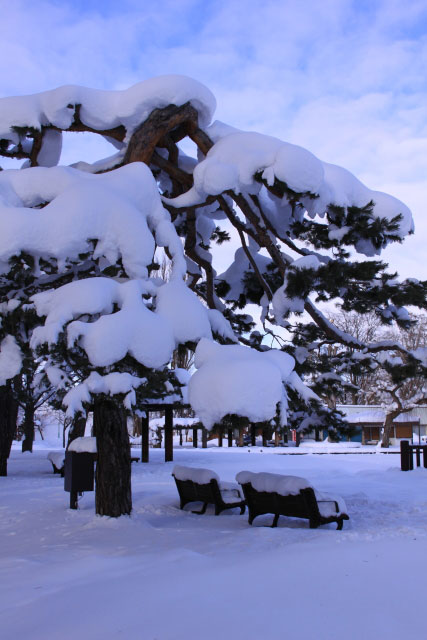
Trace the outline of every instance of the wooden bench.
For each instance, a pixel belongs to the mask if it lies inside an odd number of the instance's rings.
[[[193,502],[202,502],[203,506],[201,510],[191,512],[197,514],[204,514],[208,504],[213,504],[215,509],[215,515],[219,515],[224,510],[235,508],[239,508],[242,515],[245,511],[245,501],[243,498],[239,487],[233,483],[222,483],[216,473],[210,470],[176,465],[173,470],[172,475],[174,477],[180,499],[180,509],[183,509],[186,504]]]
[[[274,517],[271,527],[276,527],[280,516],[308,519],[310,528],[316,528],[321,525],[335,522],[339,531],[343,528],[343,521],[349,519],[346,510],[346,506],[342,498],[316,492],[307,480],[293,476],[265,473],[255,473],[244,471],[237,474],[236,479],[242,487],[249,513],[249,524],[251,524],[256,516],[272,513]]]

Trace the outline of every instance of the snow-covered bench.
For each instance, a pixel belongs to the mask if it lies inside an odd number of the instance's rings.
[[[242,487],[249,513],[249,525],[258,515],[269,514],[274,514],[272,527],[276,527],[280,515],[308,519],[310,528],[316,528],[320,525],[333,522],[337,523],[337,529],[342,529],[344,520],[348,520],[347,509],[344,500],[340,497],[317,492],[306,479],[294,476],[290,476],[268,473],[255,473],[247,471],[242,471],[237,474],[236,479]]]
[[[173,470],[172,474],[175,480],[180,499],[180,508],[183,509],[186,504],[192,502],[203,502],[203,507],[201,511],[193,511],[193,513],[200,514],[204,514],[208,504],[213,504],[215,508],[215,515],[219,515],[223,510],[239,507],[242,515],[245,511],[245,502],[239,486],[235,483],[221,482],[218,475],[209,469],[188,467],[176,465]]]
[[[60,474],[64,478],[64,473],[65,451],[52,451],[47,455],[47,459],[51,462],[53,469],[54,474]]]

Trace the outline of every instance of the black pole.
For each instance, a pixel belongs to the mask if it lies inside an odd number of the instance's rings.
[[[202,430],[202,448],[207,448],[207,430],[208,429],[204,428]]]
[[[198,435],[197,428],[193,428],[193,447],[196,448],[197,448],[198,444]]]
[[[250,430],[251,428],[251,446],[256,446],[256,429],[254,425],[251,425]]]
[[[411,470],[411,463],[410,465],[412,454],[408,440],[401,440],[400,444],[401,466],[401,471],[407,471]]]
[[[230,427],[228,430],[228,447],[232,447],[233,441],[233,431]]]
[[[165,410],[165,462],[173,461],[173,408],[168,406]]]
[[[70,509],[78,510],[78,495],[77,491],[71,491],[70,494]]]
[[[141,463],[149,463],[149,413],[150,412],[146,411],[146,416],[141,418]]]
[[[218,427],[218,445],[219,447],[223,447],[223,431],[222,427]]]

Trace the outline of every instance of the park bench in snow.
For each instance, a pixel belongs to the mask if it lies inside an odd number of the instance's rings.
[[[64,478],[64,473],[65,451],[53,451],[48,454],[47,459],[51,462],[53,469],[53,474],[60,474]]]
[[[315,490],[306,479],[298,477],[267,473],[255,473],[247,471],[240,471],[235,478],[241,484],[249,513],[249,525],[258,515],[269,514],[274,514],[272,527],[276,527],[280,515],[284,516],[308,519],[310,528],[316,528],[321,525],[333,522],[337,523],[337,529],[342,529],[344,520],[348,520],[349,518],[344,500],[339,497],[321,493]]]
[[[173,470],[172,474],[175,480],[180,499],[180,508],[183,509],[186,504],[192,502],[202,502],[203,506],[201,511],[193,511],[193,513],[200,514],[204,514],[208,504],[213,504],[215,508],[215,515],[219,515],[223,510],[239,507],[242,515],[245,510],[245,502],[239,486],[233,483],[221,482],[217,474],[209,469],[188,467],[176,465]]]

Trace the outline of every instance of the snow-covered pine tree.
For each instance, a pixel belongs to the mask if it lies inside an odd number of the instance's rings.
[[[410,324],[403,305],[426,306],[426,284],[411,279],[399,284],[379,260],[350,260],[350,251],[373,259],[390,242],[400,241],[413,230],[411,214],[405,205],[388,195],[368,189],[346,170],[321,161],[305,149],[262,134],[244,132],[217,121],[210,125],[216,102],[209,90],[198,82],[181,76],[166,76],[145,81],[125,91],[107,92],[70,86],[34,95],[0,100],[0,152],[8,158],[25,158],[28,168],[18,172],[4,171],[11,186],[5,196],[7,207],[28,207],[27,189],[34,194],[39,180],[52,186],[39,196],[40,215],[68,210],[66,232],[54,225],[59,216],[53,215],[37,233],[47,244],[33,248],[33,252],[67,264],[72,260],[77,272],[73,279],[97,276],[87,304],[63,312],[73,282],[55,288],[50,299],[47,293],[33,299],[39,314],[46,318],[45,327],[34,334],[33,346],[50,344],[49,357],[55,359],[55,344],[64,351],[62,359],[73,358],[75,348],[96,369],[80,380],[70,378],[69,407],[76,407],[76,381],[87,391],[98,374],[104,382],[109,373],[128,374],[115,369],[134,347],[125,340],[128,351],[107,362],[93,363],[90,349],[110,351],[113,341],[108,337],[116,316],[126,310],[133,319],[148,312],[161,317],[164,299],[175,311],[183,302],[170,287],[148,277],[156,243],[165,247],[175,263],[176,282],[187,297],[192,289],[204,302],[203,317],[208,317],[214,331],[232,342],[231,325],[239,342],[252,348],[214,344],[207,335],[198,343],[195,361],[198,370],[190,382],[190,400],[208,428],[227,415],[242,415],[257,423],[275,418],[279,407],[282,425],[288,415],[301,426],[333,418],[301,381],[307,359],[322,344],[343,344],[367,354],[397,348],[390,344],[368,344],[334,327],[318,305],[324,301],[338,301],[346,310],[373,311],[386,323]],[[115,155],[90,165],[81,161],[72,169],[56,168],[61,148],[61,131],[88,131],[102,135],[116,147]],[[7,211],[1,214],[13,248],[9,254],[3,241],[0,258],[6,263],[24,250],[31,254],[29,233],[23,233],[28,222],[12,223]],[[222,242],[231,231],[240,244],[230,265],[219,275],[215,269],[215,242]],[[283,326],[281,349],[271,349],[255,326],[246,309],[251,302],[260,307],[262,328],[267,336]],[[150,233],[128,226],[129,205],[137,209]],[[166,238],[155,222],[163,216],[159,192],[176,231],[174,237],[168,220]],[[190,139],[197,147],[198,158],[185,155],[183,143]],[[83,273],[89,253],[99,272]],[[148,213],[147,200],[153,204],[155,191],[157,219]],[[322,379],[333,378],[333,364],[326,364]],[[142,385],[129,382],[126,398]],[[26,186],[16,197],[15,182]],[[303,313],[302,322],[291,324],[291,319]],[[182,325],[196,316],[191,309]],[[119,261],[126,274],[116,271]],[[92,299],[104,302],[91,306]],[[201,335],[192,338],[194,347]],[[134,251],[143,259],[138,264]],[[128,243],[132,246],[130,263]]]

